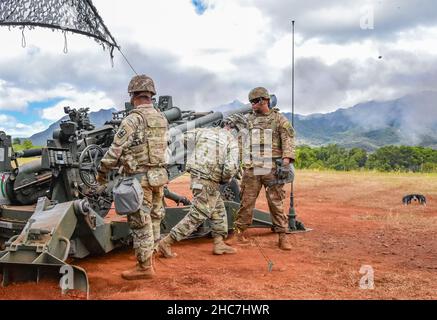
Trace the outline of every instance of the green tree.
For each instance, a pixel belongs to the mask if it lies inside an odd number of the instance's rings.
[[[20,145],[21,144],[21,140],[18,138],[14,138],[13,140],[13,144],[16,145]]]
[[[296,167],[300,169],[309,168],[313,163],[317,161],[316,155],[316,151],[312,148],[308,146],[304,145],[306,146],[301,146],[297,148],[296,153]]]
[[[31,140],[27,139],[23,141],[23,146],[25,150],[28,150],[33,148],[33,144]]]
[[[405,172],[410,171],[417,172],[431,169],[433,164],[437,164],[437,151],[430,148],[403,146],[387,146],[379,149],[370,156],[365,166],[370,169],[375,169],[381,171],[403,171]]]
[[[427,162],[423,164],[421,168],[421,171],[427,173],[437,172],[437,163],[433,163]]]
[[[326,146],[312,148],[312,147],[304,145],[297,148],[296,167],[299,168],[322,169],[328,169],[348,171],[353,170],[368,169],[381,171],[420,172],[437,172],[437,150],[423,147],[399,146],[386,146],[368,154],[365,149],[357,148],[347,149],[334,144]]]
[[[365,165],[367,161],[368,157],[366,150],[359,148],[354,148],[349,151],[349,157],[354,164],[359,168],[363,168]]]

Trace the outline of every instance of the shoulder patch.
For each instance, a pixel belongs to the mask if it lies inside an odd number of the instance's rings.
[[[126,132],[125,128],[122,128],[118,131],[117,136],[120,140],[121,139],[127,134],[127,130]]]
[[[283,124],[283,127],[286,128],[291,128],[292,127],[290,122],[287,120],[285,120]]]

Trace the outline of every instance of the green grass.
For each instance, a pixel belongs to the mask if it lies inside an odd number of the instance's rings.
[[[15,152],[22,151],[26,150],[24,146],[20,144],[14,144],[12,147]],[[32,146],[31,150],[32,149],[40,149],[44,147],[42,146]]]
[[[35,157],[31,158],[21,158],[17,159],[19,166],[29,163],[38,159],[40,159],[40,157]],[[15,167],[14,162],[12,162],[13,167]]]
[[[21,158],[17,159],[19,166],[20,166],[38,159],[41,157],[33,157],[31,158]],[[20,144],[14,144],[12,147],[14,151],[14,152],[18,152],[26,150],[24,146]],[[32,149],[40,149],[44,147],[40,146],[32,146],[31,150]],[[12,165],[15,169],[15,164],[12,160]]]
[[[359,174],[366,175],[370,174],[378,176],[386,176],[384,175],[391,176],[418,176],[433,177],[437,178],[437,172],[431,172],[433,173],[425,172],[413,172],[393,171],[385,172],[383,171],[363,169],[359,170],[352,170],[348,171],[340,170],[328,169],[322,168],[324,169],[296,169],[296,171],[303,172],[321,172],[341,174],[349,175],[352,174]]]

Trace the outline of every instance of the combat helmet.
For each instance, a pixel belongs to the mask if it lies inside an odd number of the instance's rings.
[[[156,92],[154,83],[152,79],[146,75],[135,75],[131,80],[128,87],[128,93],[131,94],[137,92],[149,92],[153,94],[151,95],[156,95]]]
[[[249,101],[259,98],[270,99],[270,97],[269,93],[267,89],[263,87],[259,87],[252,89],[249,94]]]
[[[247,127],[248,123],[246,118],[243,114],[237,113],[238,114],[233,114],[225,118],[223,122],[225,124],[223,125],[228,125],[233,128],[238,129],[236,130],[240,131]]]

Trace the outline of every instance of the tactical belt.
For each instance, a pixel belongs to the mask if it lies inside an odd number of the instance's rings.
[[[220,183],[220,182],[213,179],[211,177],[204,173],[200,171],[193,169],[189,169],[188,171],[194,179],[195,178],[196,178],[210,181],[218,183]]]
[[[243,168],[244,170],[248,169],[261,168],[265,168],[267,167],[259,166],[254,166],[252,162],[251,164],[247,165],[248,164],[243,164]],[[282,160],[282,158],[280,157],[274,157],[276,158],[271,158],[271,161],[272,165],[271,169],[275,169],[277,165],[276,166],[276,161],[278,160]],[[268,161],[262,161],[265,163]],[[261,161],[264,159],[260,159]],[[251,160],[253,161],[252,158]]]
[[[158,164],[156,165],[149,164],[145,165],[140,165],[141,169],[142,170],[137,172],[139,173],[146,174],[149,169],[158,168],[166,168],[166,164]],[[131,174],[134,175],[135,175],[135,173]]]
[[[158,167],[165,168],[167,164],[165,163],[152,164],[148,163],[149,164],[142,165],[147,168],[151,167],[149,168],[154,168]]]

